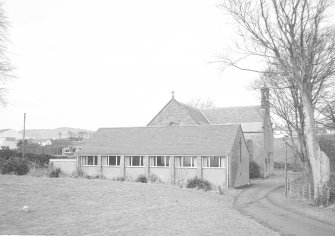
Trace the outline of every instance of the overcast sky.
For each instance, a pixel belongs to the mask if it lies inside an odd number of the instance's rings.
[[[220,54],[225,54],[234,44],[236,37],[235,27],[217,6],[221,2],[217,0],[140,0],[115,1],[105,0],[6,0],[4,6],[10,25],[8,55],[16,68],[14,72],[16,76],[8,85],[8,106],[0,108],[0,128],[22,129],[23,113],[27,113],[26,129],[39,128],[74,127],[95,130],[101,127],[136,126],[145,126],[171,98],[171,91],[175,91],[176,100],[186,103],[193,99],[200,98],[205,100],[209,98],[218,106],[258,105],[259,102],[255,92],[249,91],[246,87],[253,79],[258,78],[257,74],[239,71],[235,69],[220,70],[220,64],[210,62],[217,61]]]

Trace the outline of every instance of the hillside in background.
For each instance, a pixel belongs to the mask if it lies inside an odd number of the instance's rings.
[[[49,129],[26,129],[26,133],[25,134],[27,138],[33,137],[34,138],[39,139],[43,139],[45,138],[50,139],[65,138],[76,137],[81,134],[87,134],[89,135],[94,133],[94,131],[76,128],[64,127],[59,127],[61,128]],[[22,129],[19,133],[23,133]]]

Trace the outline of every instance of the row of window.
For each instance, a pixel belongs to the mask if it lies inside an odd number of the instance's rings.
[[[202,167],[218,167],[225,168],[225,157],[219,156],[202,156]],[[175,156],[175,167],[197,167],[197,156]],[[150,167],[170,167],[170,156],[149,156]],[[130,167],[134,166],[143,167],[144,165],[144,156],[125,156],[125,166]],[[102,156],[102,166],[120,166],[121,158],[120,156]],[[82,165],[98,165],[98,160],[97,156],[81,156],[81,161]]]

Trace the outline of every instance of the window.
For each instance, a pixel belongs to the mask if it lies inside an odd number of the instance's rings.
[[[82,165],[97,165],[98,163],[98,159],[97,161],[98,157],[96,156],[81,156]]]
[[[211,167],[224,168],[225,166],[225,157],[215,156],[203,156],[202,159],[202,166],[205,167]]]
[[[175,166],[178,167],[197,167],[197,157],[195,156],[176,156],[175,159]]]
[[[102,156],[102,165],[105,166],[120,166],[120,156]]]
[[[169,156],[152,156],[148,157],[150,158],[150,166],[153,167],[169,167]]]
[[[143,156],[125,156],[125,165],[128,166],[144,166],[143,161]]]

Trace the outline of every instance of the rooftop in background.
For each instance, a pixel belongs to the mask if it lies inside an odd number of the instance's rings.
[[[0,129],[0,133],[2,133],[11,129],[2,129],[1,131]]]
[[[240,106],[238,107],[227,107],[217,108],[205,109],[201,109],[202,112],[212,124],[216,124],[237,123],[244,123],[259,122],[263,122],[264,110],[262,110],[260,106]]]
[[[241,106],[239,107],[227,107],[217,108],[205,109],[201,109],[202,112],[210,122],[212,124],[241,124],[243,132],[248,133],[263,132],[264,120],[264,110],[259,106]]]

